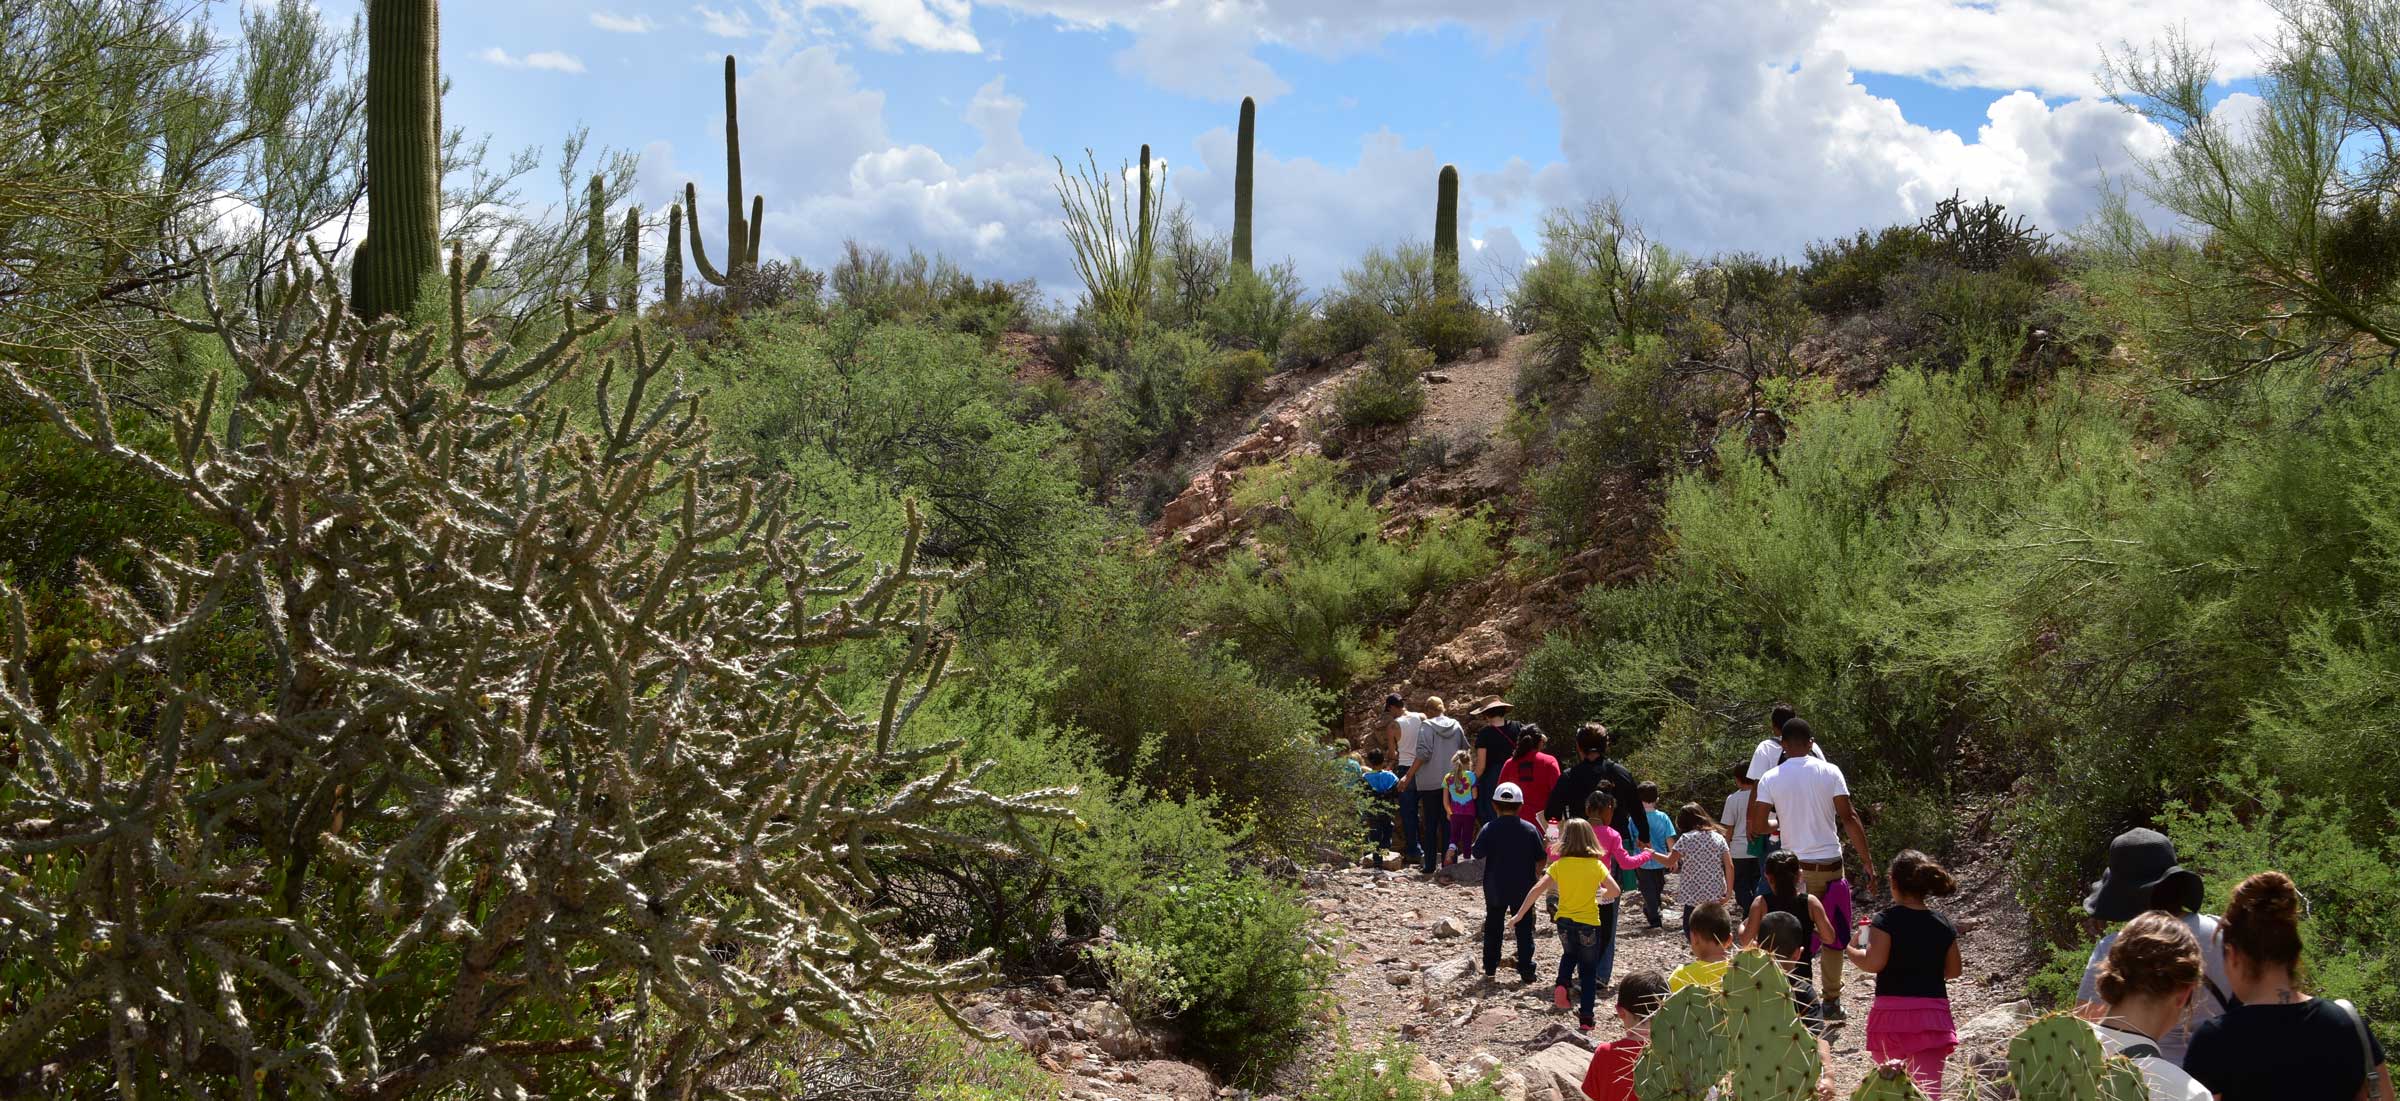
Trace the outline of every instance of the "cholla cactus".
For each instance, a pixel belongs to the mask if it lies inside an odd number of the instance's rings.
[[[1672,994],[1650,1018],[1650,1041],[1635,1065],[1636,1094],[1649,1101],[1702,1101],[1726,1075],[1730,1053],[1727,1041],[1726,1015],[1721,995],[1714,989],[1694,984]]]
[[[1814,1037],[1801,1025],[1791,998],[1789,982],[1770,954],[1751,948],[1738,954],[1724,979],[1723,994],[1730,1051],[1732,1097],[1742,1101],[1806,1101],[1814,1096],[1822,1071],[1822,1060]]]
[[[322,259],[281,293],[260,346],[223,337],[244,383],[231,399],[213,386],[175,418],[171,453],[153,456],[122,442],[97,385],[78,414],[0,363],[0,388],[45,411],[64,433],[176,490],[217,529],[212,548],[139,546],[140,578],[85,578],[113,641],[83,645],[63,691],[36,691],[23,600],[0,586],[0,972],[11,977],[13,1011],[0,1020],[0,1093],[42,1088],[80,1097],[740,1096],[711,1075],[790,1029],[871,1045],[878,992],[945,997],[981,981],[983,958],[938,963],[924,946],[885,939],[891,912],[862,909],[870,860],[901,852],[1004,855],[1024,816],[1061,815],[1064,792],[994,795],[943,746],[910,746],[902,729],[948,665],[949,641],[928,612],[946,577],[917,559],[915,524],[896,563],[868,571],[818,523],[787,514],[783,486],[746,481],[708,453],[696,399],[637,329],[594,373],[579,366],[579,341],[599,324],[570,308],[564,332],[531,355],[494,345],[460,310],[482,267],[451,258],[448,326],[417,331],[352,319]],[[1003,836],[958,837],[935,824],[945,811],[970,806],[998,812]],[[838,699],[827,679],[845,665],[889,670],[872,700]],[[252,442],[226,443],[211,431],[226,406],[245,407]],[[555,398],[570,375],[594,403],[586,431]],[[227,637],[255,639],[255,662],[222,655]]]
[[[1868,1073],[1851,1095],[1851,1101],[1926,1101],[1925,1095],[1910,1076],[1905,1063],[1894,1062],[1881,1065]]]

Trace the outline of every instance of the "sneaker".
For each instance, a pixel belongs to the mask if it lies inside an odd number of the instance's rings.
[[[1556,1007],[1563,1010],[1569,1008],[1572,1004],[1569,989],[1563,985],[1555,985],[1553,992],[1553,1001]]]
[[[1578,1026],[1579,1031],[1585,1033],[1589,1033],[1593,1031],[1595,1027],[1595,1022],[1593,1018],[1587,1017],[1579,1017]]]
[[[1846,1014],[1838,1000],[1828,1000],[1823,1003],[1823,1016],[1829,1022],[1845,1022],[1847,1018]]]
[[[1528,985],[1534,983],[1537,977],[1536,972],[1529,970],[1519,971],[1520,985]]]

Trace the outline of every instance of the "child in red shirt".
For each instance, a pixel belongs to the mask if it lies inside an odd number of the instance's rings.
[[[1615,1014],[1626,1030],[1624,1038],[1597,1047],[1582,1084],[1582,1093],[1593,1101],[1638,1101],[1634,1085],[1634,1067],[1647,1043],[1649,1019],[1668,996],[1667,979],[1655,970],[1628,974],[1618,986]]]

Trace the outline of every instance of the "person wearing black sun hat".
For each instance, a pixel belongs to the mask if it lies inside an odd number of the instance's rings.
[[[2083,903],[2094,925],[2117,926],[2150,910],[2166,911],[2190,929],[2203,948],[2203,981],[2193,995],[2183,1020],[2157,1041],[2161,1056],[2180,1066],[2194,1030],[2235,1003],[2218,932],[2221,918],[2200,913],[2206,895],[2202,877],[2178,864],[2174,847],[2165,834],[2139,827],[2112,839],[2106,866]],[[2113,931],[2099,940],[2088,962],[2078,992],[2079,1012],[2090,1014],[2100,1005],[2097,974],[2116,937]]]

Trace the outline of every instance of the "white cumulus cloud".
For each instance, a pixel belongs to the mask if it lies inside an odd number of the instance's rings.
[[[513,56],[503,49],[495,46],[486,48],[477,55],[481,60],[501,67],[553,71],[567,73],[581,73],[585,71],[583,63],[572,55],[557,51],[538,51],[519,57]]]
[[[647,15],[624,16],[604,11],[594,11],[589,16],[590,24],[600,30],[618,33],[645,34],[657,30],[657,24]]]

